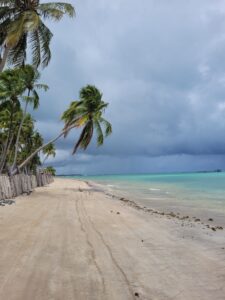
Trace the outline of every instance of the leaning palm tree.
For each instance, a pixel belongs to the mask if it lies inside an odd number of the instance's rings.
[[[71,103],[69,108],[63,113],[62,118],[64,122],[64,127],[60,133],[56,137],[40,147],[33,152],[24,162],[20,164],[18,168],[19,170],[26,166],[33,157],[43,149],[49,145],[49,144],[54,143],[63,136],[66,137],[73,128],[83,128],[77,142],[75,143],[72,154],[75,154],[78,148],[85,150],[91,142],[94,132],[96,130],[97,142],[98,146],[102,145],[105,137],[109,136],[112,132],[112,126],[107,120],[103,118],[103,113],[108,104],[102,100],[102,94],[96,87],[91,85],[88,85],[80,90],[80,99]],[[14,171],[12,175],[16,174],[14,169]],[[104,130],[102,127],[103,124]]]
[[[40,3],[40,0],[5,0],[0,2],[0,46],[2,49],[0,60],[0,73],[4,68],[6,62],[17,66],[21,66],[25,63],[27,56],[27,46],[30,45],[30,51],[32,55],[32,64],[37,67],[41,64],[44,67],[48,65],[51,57],[50,42],[53,35],[49,29],[44,23],[43,21],[49,19],[55,21],[59,21],[65,14],[72,18],[75,14],[74,7],[68,3],[55,2],[45,3]]]
[[[62,116],[62,120],[66,123],[65,124],[63,131],[65,131],[64,136],[66,137],[71,128],[78,127],[84,127],[77,142],[75,143],[72,154],[75,154],[78,148],[86,150],[91,141],[95,128],[97,135],[97,142],[99,146],[103,144],[104,140],[104,134],[101,125],[102,123],[105,128],[105,137],[112,133],[112,128],[110,123],[102,117],[103,110],[109,105],[102,100],[102,93],[94,86],[88,85],[80,90],[80,100],[72,102],[68,110],[65,111]]]
[[[37,90],[38,89],[42,89],[46,91],[47,91],[48,87],[47,85],[43,84],[37,83],[40,77],[40,74],[35,68],[30,65],[27,65],[19,69],[20,77],[23,81],[24,87],[27,91],[27,96],[23,96],[24,102],[25,100],[25,104],[22,117],[17,134],[17,137],[15,147],[15,151],[13,163],[11,167],[12,171],[16,166],[17,159],[19,146],[19,142],[21,131],[27,112],[28,105],[31,104],[33,107],[33,109],[37,109],[39,105],[39,96]]]

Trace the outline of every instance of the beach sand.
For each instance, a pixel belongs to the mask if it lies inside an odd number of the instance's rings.
[[[49,186],[36,189],[31,195],[18,197],[15,204],[8,206],[0,207],[0,300],[7,300],[99,300],[156,299],[195,300],[225,300],[225,230],[214,231],[197,222],[179,219],[148,212],[133,207],[124,202],[93,189],[86,182],[56,178],[54,183]]]

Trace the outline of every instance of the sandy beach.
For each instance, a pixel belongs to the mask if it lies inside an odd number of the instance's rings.
[[[225,300],[225,230],[214,231],[205,227],[200,223],[181,220],[143,211],[93,189],[85,182],[66,179],[57,179],[49,186],[36,189],[31,195],[18,197],[15,204],[6,206],[0,208],[0,299],[5,300],[56,300],[95,300],[160,299],[193,300]]]

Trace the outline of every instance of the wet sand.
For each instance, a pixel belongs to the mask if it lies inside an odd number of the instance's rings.
[[[103,300],[150,299],[225,300],[225,230],[214,230],[205,227],[199,222],[183,220],[173,217],[163,215],[137,208],[126,201],[122,201],[93,189],[85,182],[59,178],[48,187],[40,188],[28,196],[17,197],[15,204],[0,207],[0,299],[13,300],[28,300],[32,299],[43,300],[67,300],[71,299],[82,300]]]

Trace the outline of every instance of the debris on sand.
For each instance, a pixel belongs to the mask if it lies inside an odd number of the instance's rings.
[[[221,226],[217,226],[216,229],[223,230],[223,227]]]
[[[191,222],[191,218],[194,222],[201,222],[202,225],[205,225],[205,227],[212,230],[213,231],[219,230],[223,230],[224,229],[222,226],[218,226],[212,227],[209,225],[202,222],[200,218],[194,217],[190,217],[189,215],[183,216],[179,214],[181,213],[167,212],[160,212],[160,211],[142,206],[134,201],[121,197],[122,198],[116,197],[120,200],[124,202],[128,205],[138,210],[142,210],[146,212],[148,212],[152,214],[156,214],[158,215],[165,216],[170,219],[173,218],[175,218],[181,221]],[[211,218],[209,218],[208,221],[212,222],[215,221]],[[181,226],[185,226],[186,225],[182,222]],[[121,214],[119,213],[117,212],[117,214]],[[189,225],[192,226],[193,228],[193,225]]]
[[[15,201],[13,200],[0,200],[0,206],[11,205],[15,203]]]

